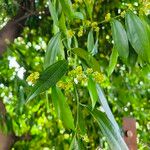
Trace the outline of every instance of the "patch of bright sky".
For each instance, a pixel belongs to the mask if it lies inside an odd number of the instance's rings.
[[[16,58],[14,57],[9,56],[8,58],[9,62],[9,68],[12,69],[10,68],[15,68],[15,71],[17,75],[20,79],[23,79],[24,77],[24,73],[27,71],[22,67],[20,67],[20,66],[16,60]]]

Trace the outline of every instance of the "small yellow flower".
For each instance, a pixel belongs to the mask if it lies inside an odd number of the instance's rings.
[[[76,9],[80,6],[76,3],[72,4],[73,9]]]
[[[121,17],[124,18],[125,17],[125,13],[127,12],[123,11],[121,13]]]
[[[78,37],[81,37],[83,34],[83,28],[80,28],[79,32],[78,33]]]
[[[73,77],[75,77],[76,73],[76,71],[74,70],[72,70],[68,72],[68,76]]]
[[[132,9],[131,10],[133,9],[133,6],[130,2],[128,5],[127,3],[128,9]]]
[[[108,21],[106,22],[110,21],[111,17],[111,14],[109,13],[107,13],[105,17],[105,21]]]
[[[89,140],[89,139],[87,135],[84,135],[83,137],[83,141],[87,142],[88,144]]]
[[[96,28],[98,24],[97,22],[92,22],[91,25],[92,28]]]
[[[73,88],[73,84],[70,82],[65,85],[65,89],[63,90],[67,91]]]
[[[88,28],[91,24],[91,22],[89,20],[85,20],[85,24]]]
[[[27,82],[32,83],[30,84],[34,84],[39,77],[40,73],[39,75],[39,72],[33,72],[35,73],[31,73],[27,78]]]
[[[66,88],[66,84],[62,81],[59,81],[57,84],[58,87],[62,89],[65,89]]]
[[[93,73],[93,69],[91,68],[87,68],[86,71],[87,74],[89,75]]]
[[[67,32],[67,36],[70,38],[72,38],[75,34],[75,32],[71,30],[68,30]]]
[[[101,28],[97,27],[94,29],[94,31],[99,32],[99,29]]]
[[[75,70],[76,72],[76,74],[82,74],[82,66],[77,66]]]

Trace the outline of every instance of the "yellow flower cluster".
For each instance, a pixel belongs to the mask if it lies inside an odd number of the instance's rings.
[[[34,84],[37,80],[38,79],[40,74],[38,73],[40,72],[33,72],[35,73],[31,73],[27,78],[27,82],[32,83],[30,84]]]
[[[105,17],[105,21],[108,21],[106,22],[110,21],[111,17],[111,14],[109,13],[107,13]]]
[[[73,85],[71,81],[69,82],[59,81],[57,84],[58,87],[66,91],[67,91],[73,88]]]
[[[143,14],[149,15],[150,13],[150,4],[149,0],[141,0],[140,2],[142,7],[140,8],[139,13],[141,14],[145,13]]]
[[[84,22],[86,27],[91,27],[95,30],[94,31],[98,32],[99,30],[98,23],[96,22],[92,22],[88,20],[85,20]]]
[[[95,81],[96,82],[100,84],[103,83],[104,79],[104,78],[103,74],[98,72],[99,71],[93,71],[93,69],[91,68],[87,68],[86,71],[83,71],[83,70],[82,66],[77,66],[76,68],[68,72],[68,77],[67,75],[66,80],[63,81],[59,81],[57,84],[58,87],[66,91],[73,90],[73,85],[74,83],[79,84],[79,82],[82,86],[86,86],[88,81],[88,77],[91,76]]]
[[[96,71],[96,73],[95,71],[92,75],[95,81],[100,84],[101,83],[104,81],[104,77],[103,74]]]

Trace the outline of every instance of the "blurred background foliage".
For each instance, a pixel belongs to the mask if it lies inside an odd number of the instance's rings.
[[[52,0],[52,2],[55,6],[59,21],[63,23],[60,26],[55,24],[50,14],[45,11],[49,6],[49,2],[46,0],[37,0],[35,3],[35,11],[39,11],[38,15],[33,15],[27,19],[26,24],[20,37],[16,38],[14,42],[10,44],[0,61],[0,96],[6,105],[8,115],[7,128],[2,129],[8,131],[13,128],[16,135],[21,135],[27,133],[33,136],[30,141],[19,141],[15,144],[13,149],[17,150],[22,149],[41,149],[45,150],[52,149],[68,149],[72,140],[73,135],[71,131],[64,128],[62,123],[57,117],[52,102],[50,91],[42,94],[28,105],[24,105],[28,88],[27,78],[31,73],[36,72],[41,73],[43,69],[44,57],[50,39],[60,30],[62,31],[63,39],[63,48],[65,52],[64,57],[68,58],[70,71],[80,64],[85,70],[85,61],[79,61],[75,55],[68,49],[75,47],[80,47],[86,50],[87,49],[96,59],[99,62],[101,71],[105,79],[102,85],[103,88],[111,109],[121,128],[122,118],[126,116],[130,116],[136,119],[137,123],[138,147],[139,150],[148,149],[150,148],[150,72],[150,66],[144,62],[137,60],[137,54],[132,50],[133,54],[127,64],[119,56],[112,75],[108,76],[107,71],[113,47],[112,36],[110,22],[109,22],[111,18],[116,18],[124,23],[124,11],[131,9],[139,15],[145,13],[149,19],[149,2],[145,0],[112,0],[72,0],[72,8],[77,12],[82,12],[77,18],[72,18],[71,14],[67,14],[67,12],[62,13],[61,5],[58,0]],[[82,109],[82,113],[84,117],[86,134],[79,134],[79,135],[87,149],[95,149],[100,145],[103,149],[108,149],[108,146],[103,136],[96,123],[89,114],[86,109]],[[15,15],[18,8],[18,0],[1,0],[0,3],[1,12],[0,19],[0,27],[2,28],[11,17]],[[90,104],[90,100],[88,91],[81,83],[77,87],[81,103]],[[76,118],[76,104],[70,88],[67,90],[63,90],[72,111],[74,117]],[[95,48],[91,50],[88,44],[89,31],[93,34],[93,39],[90,37],[91,42],[93,40]],[[95,105],[99,108],[99,103]],[[78,19],[84,17],[84,19]]]

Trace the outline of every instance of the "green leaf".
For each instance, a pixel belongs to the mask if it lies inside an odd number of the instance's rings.
[[[28,102],[35,97],[41,93],[47,90],[52,86],[55,85],[66,72],[68,68],[68,64],[66,60],[61,60],[50,66],[45,70],[42,73],[36,84],[35,84],[31,90],[31,91],[28,96],[26,104]]]
[[[109,66],[107,70],[108,76],[110,76],[113,72],[117,63],[118,55],[118,53],[116,49],[114,47],[113,49],[110,57]]]
[[[52,90],[52,100],[56,111],[59,118],[60,119],[61,119],[65,127],[73,130],[75,129],[74,124],[74,120],[70,109],[65,97],[59,88],[53,87]]]
[[[95,43],[92,51],[91,54],[94,55],[98,53],[98,38]]]
[[[92,108],[93,110],[98,99],[98,97],[96,89],[96,84],[91,77],[90,79],[89,77],[88,84],[88,88],[90,96],[92,103]]]
[[[111,21],[112,34],[114,42],[114,47],[118,52],[119,56],[125,60],[128,58],[129,52],[129,48],[127,35],[125,30],[121,23],[117,20],[113,19],[112,23]]]
[[[94,3],[91,1],[87,0],[83,1],[85,2],[87,12],[90,19],[92,20],[93,6]]]
[[[116,131],[113,125],[110,121],[106,116],[105,114],[95,109],[93,111],[91,107],[87,107],[87,108],[92,115],[94,117],[98,124],[103,134],[106,138],[109,145],[112,150],[128,150],[128,149],[122,137],[121,138],[121,133],[118,131]]]
[[[44,69],[45,69],[51,65],[56,61],[56,57],[61,48],[60,45],[61,45],[60,40],[60,35],[62,34],[58,33],[54,36],[53,36],[51,40],[49,41],[47,49],[45,54],[44,63]]]
[[[130,11],[129,10],[126,14],[125,18],[127,33],[129,40],[132,46],[137,53],[143,60],[149,62],[150,64],[150,39],[149,32],[147,28],[139,17],[132,12]]]
[[[52,0],[49,0],[49,9],[50,13],[55,25],[58,25],[58,18],[56,10],[53,5],[51,1]]]
[[[137,61],[138,55],[134,50],[131,46],[128,59],[128,65],[131,67],[135,67],[135,65]]]
[[[100,69],[99,62],[90,54],[88,54],[90,53],[80,48],[73,48],[72,51],[74,53],[80,58],[86,61],[87,65],[91,67],[91,69],[92,67],[94,71],[100,71]]]
[[[93,30],[91,29],[88,34],[87,44],[87,48],[90,53],[91,53],[94,47],[94,43]]]
[[[74,16],[74,12],[72,6],[71,0],[60,0],[61,5],[64,13],[71,21]]]
[[[96,87],[99,99],[100,103],[102,106],[108,118],[113,125],[117,132],[121,131],[120,130],[118,125],[117,122],[116,122],[111,110],[109,106],[106,98],[100,86],[99,85],[98,83],[96,86]]]
[[[81,134],[84,135],[86,134],[86,126],[85,122],[82,111],[81,107],[79,104],[78,113],[78,118],[79,116],[78,121],[78,126]]]
[[[80,12],[75,12],[74,14],[74,18],[80,19],[83,20],[84,18],[83,14]]]
[[[66,21],[65,18],[64,13],[62,13],[59,21],[59,26],[60,30],[64,35],[65,37],[67,33]]]
[[[83,145],[81,140],[75,135],[71,143],[69,150],[84,150],[85,149],[84,145]]]

